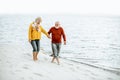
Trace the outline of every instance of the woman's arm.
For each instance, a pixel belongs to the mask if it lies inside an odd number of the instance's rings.
[[[50,37],[50,36],[45,29],[41,26],[40,29],[41,27],[41,32],[45,34],[49,39]]]
[[[32,28],[30,24],[28,32],[28,39],[30,43],[31,41],[31,35],[32,29],[30,28]]]

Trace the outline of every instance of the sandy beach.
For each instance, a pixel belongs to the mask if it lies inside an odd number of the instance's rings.
[[[46,53],[43,54],[43,51],[41,51],[38,57],[39,59],[38,61],[34,62],[32,59],[31,48],[32,50],[31,46],[29,47],[18,45],[5,45],[5,44],[0,46],[0,80],[120,80],[120,74],[112,72],[97,68],[86,65],[63,59],[59,59],[61,60],[61,64],[59,65],[56,63],[51,63],[51,57]]]

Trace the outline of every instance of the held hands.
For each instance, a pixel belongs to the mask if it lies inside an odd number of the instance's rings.
[[[48,38],[51,39],[50,35],[47,35]]]

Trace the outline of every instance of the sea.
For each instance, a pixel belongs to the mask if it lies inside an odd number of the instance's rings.
[[[62,15],[58,15],[30,14],[1,14],[0,17],[0,45],[7,45],[11,44],[14,45],[18,44],[26,48],[26,52],[28,48],[31,52],[30,54],[32,55],[32,48],[29,42],[28,41],[28,31],[30,23],[31,23],[36,19],[34,18],[40,17],[42,18],[42,22],[41,24],[46,31],[47,31],[54,25],[56,21],[59,21],[64,30],[67,39],[67,43],[66,45],[62,44],[61,48],[60,57],[65,59],[74,61],[80,63],[90,66],[96,67],[101,69],[117,71],[120,72],[120,16],[104,16],[76,15],[66,15],[68,14]],[[49,39],[45,36],[47,35],[42,34],[42,37],[40,41],[40,45],[41,51],[45,52],[44,53],[49,55],[52,54],[51,45],[51,39]]]

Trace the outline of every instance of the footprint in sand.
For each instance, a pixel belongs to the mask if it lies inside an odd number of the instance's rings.
[[[6,63],[11,63],[8,61],[6,61]]]
[[[79,69],[80,69],[78,65],[76,68]]]
[[[19,78],[22,80],[25,80],[24,77]]]
[[[11,71],[11,74],[14,75],[15,75],[15,72]]]
[[[30,69],[27,67],[23,67],[23,69]]]
[[[15,72],[21,72],[21,70],[15,70]]]
[[[34,75],[41,76],[42,78],[43,75],[39,73],[34,73]]]
[[[92,75],[95,76],[99,76],[95,74],[91,72]]]
[[[34,80],[33,77],[29,77],[29,80]]]
[[[70,71],[71,69],[74,73],[76,70],[74,68],[70,67]]]
[[[96,78],[92,77],[90,78],[93,80],[98,80]]]
[[[30,68],[28,64],[24,64],[22,68],[25,69],[29,69]]]
[[[27,56],[31,56],[31,54],[27,53],[26,54]]]
[[[99,76],[97,75],[92,72],[88,70],[85,71],[88,72],[92,75],[95,76]]]
[[[108,78],[108,80],[114,80],[112,78]]]

